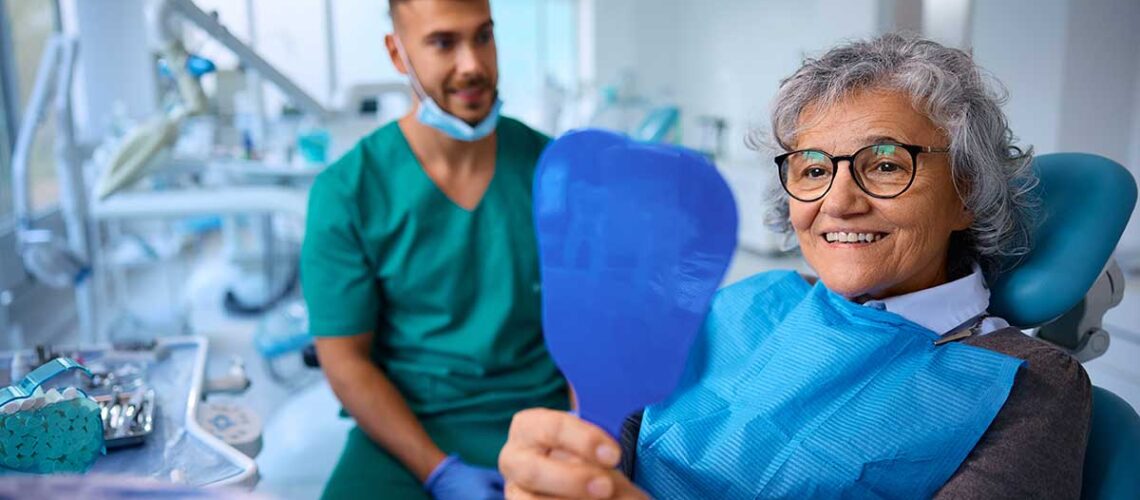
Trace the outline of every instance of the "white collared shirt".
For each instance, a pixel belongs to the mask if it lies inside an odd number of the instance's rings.
[[[964,277],[935,287],[884,299],[867,301],[864,305],[897,314],[940,335],[944,335],[957,330],[985,314],[989,306],[990,294],[979,266],[975,263],[970,274]],[[983,335],[1010,326],[1003,318],[986,316],[981,323],[978,333]]]

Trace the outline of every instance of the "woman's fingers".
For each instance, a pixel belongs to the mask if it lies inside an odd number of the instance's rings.
[[[620,446],[610,436],[596,426],[565,412],[543,409],[530,409],[517,413],[512,420],[509,441],[515,441],[522,446],[535,447],[548,450],[564,450],[579,456],[584,460],[608,468],[616,467],[620,458]]]
[[[611,497],[616,489],[610,469],[580,461],[559,460],[538,452],[534,447],[531,452],[512,448],[509,441],[500,453],[500,469],[508,482],[529,493],[556,497],[605,499]]]
[[[615,470],[611,472],[615,487],[611,499],[616,500],[649,500],[648,495],[641,490],[619,471]],[[528,490],[524,488],[518,483],[508,482],[504,491],[507,500],[554,500],[571,498],[575,497],[557,496],[552,496]]]
[[[567,413],[541,409],[534,409],[517,413],[513,419],[508,440],[499,455],[500,470],[517,498],[529,498],[524,495],[576,498],[609,498],[615,493],[615,482],[611,474],[621,454],[616,442],[597,427]]]
[[[514,483],[508,482],[504,490],[504,495],[507,500],[558,500],[558,497],[553,497],[535,493],[526,490]]]
[[[615,486],[615,490],[612,498],[616,500],[649,500],[649,496],[645,493],[619,471],[614,470],[610,472]]]
[[[559,449],[551,449],[548,456],[556,460],[577,463],[584,463],[585,461],[577,455],[565,450]]]

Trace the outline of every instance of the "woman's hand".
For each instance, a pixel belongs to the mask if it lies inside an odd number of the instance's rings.
[[[514,415],[507,442],[499,455],[499,467],[506,481],[505,494],[508,499],[580,498],[594,499],[645,499],[649,498],[615,468],[620,459],[620,447],[612,438],[599,428],[568,413],[545,409],[528,409]]]

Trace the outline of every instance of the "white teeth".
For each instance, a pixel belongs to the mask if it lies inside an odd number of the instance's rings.
[[[883,238],[883,235],[874,233],[866,233],[830,232],[825,234],[826,241],[831,242],[851,243],[864,242],[872,242],[877,241]]]

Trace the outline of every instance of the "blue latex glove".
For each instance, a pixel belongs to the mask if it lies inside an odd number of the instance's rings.
[[[436,500],[467,499],[504,499],[503,491],[504,483],[503,477],[497,470],[474,466],[464,463],[457,454],[451,454],[434,469],[425,482],[424,487]]]

